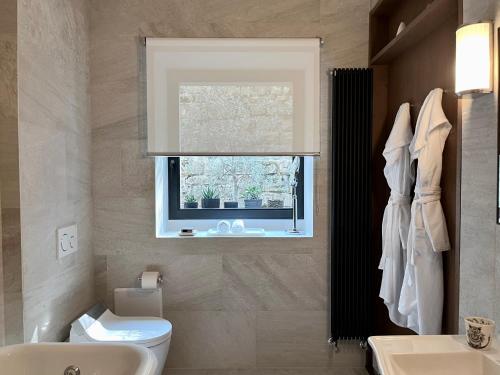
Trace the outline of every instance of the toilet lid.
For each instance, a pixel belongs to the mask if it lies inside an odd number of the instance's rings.
[[[86,329],[86,333],[92,340],[103,342],[117,342],[138,344],[150,347],[160,344],[167,340],[170,336],[172,331],[172,324],[167,320],[156,317],[123,317],[114,315],[111,311],[106,310],[95,322]]]

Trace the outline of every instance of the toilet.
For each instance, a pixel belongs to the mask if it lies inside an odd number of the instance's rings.
[[[102,304],[98,304],[71,324],[70,342],[75,343],[96,342],[119,343],[135,344],[150,349],[154,354],[158,362],[158,366],[155,375],[161,375],[165,366],[167,356],[170,344],[172,329],[172,324],[167,320],[157,317],[135,316],[119,316],[114,314]]]

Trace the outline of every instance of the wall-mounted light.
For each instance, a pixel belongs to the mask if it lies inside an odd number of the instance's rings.
[[[456,34],[456,71],[455,90],[458,95],[477,93],[488,93],[492,92],[493,46],[493,26],[492,22],[480,22],[478,23],[464,25],[457,29]]]

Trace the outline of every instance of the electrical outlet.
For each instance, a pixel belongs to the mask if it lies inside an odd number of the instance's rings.
[[[77,228],[76,224],[65,227],[57,229],[57,255],[58,259],[75,252],[78,251],[78,245]]]

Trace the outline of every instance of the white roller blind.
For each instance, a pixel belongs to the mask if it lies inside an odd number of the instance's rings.
[[[203,38],[196,39],[146,38],[147,84],[148,153],[157,155],[319,155],[320,145],[319,116],[319,39],[234,39],[230,38],[218,39]]]

